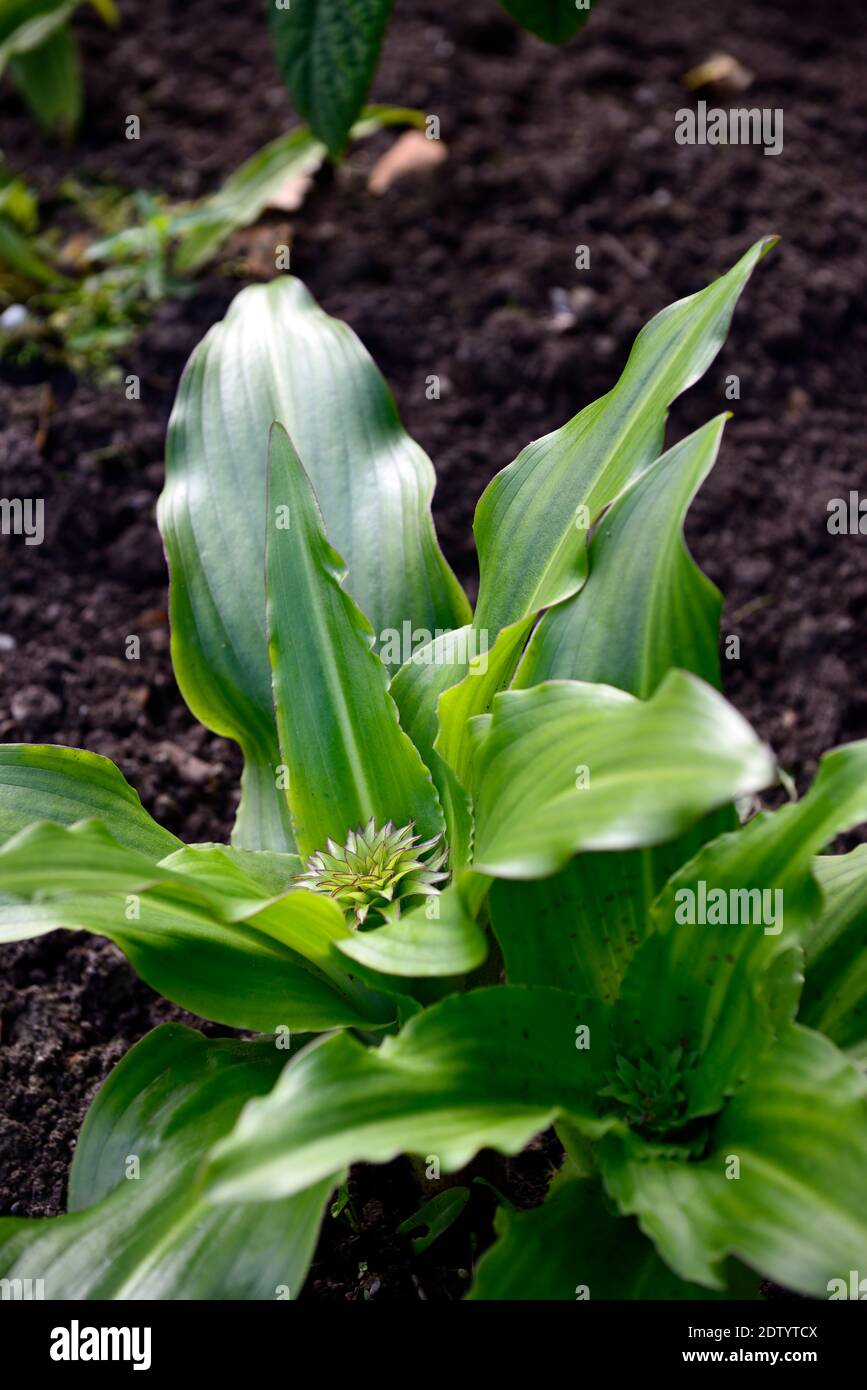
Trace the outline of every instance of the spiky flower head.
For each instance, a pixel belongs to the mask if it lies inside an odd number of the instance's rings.
[[[675,1130],[682,1121],[687,1102],[686,1075],[697,1059],[695,1054],[686,1055],[680,1046],[669,1052],[662,1048],[648,1048],[645,1055],[632,1059],[617,1055],[615,1071],[606,1078],[610,1083],[598,1093],[602,1096],[614,1098],[625,1108],[628,1124],[653,1134],[665,1134]]]
[[[328,839],[326,850],[312,854],[297,881],[299,885],[334,898],[347,911],[352,911],[353,925],[360,927],[371,914],[384,920],[400,916],[400,902],[415,896],[431,896],[439,893],[438,883],[448,876],[442,868],[447,856],[439,835],[422,843],[414,831],[414,821],[397,830],[391,820],[378,829],[373,818],[366,825],[350,832],[343,847]]]

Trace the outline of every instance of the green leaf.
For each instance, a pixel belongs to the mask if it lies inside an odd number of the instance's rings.
[[[25,234],[7,217],[0,215],[0,263],[5,264],[14,274],[39,284],[55,284],[64,282],[65,278],[36,253],[31,238]]]
[[[652,931],[631,961],[612,1022],[623,1048],[644,1047],[667,1053],[681,1045],[698,1060],[686,1076],[687,1116],[713,1113],[749,1071],[794,1013],[800,987],[800,945],[821,908],[821,897],[813,875],[814,857],[827,841],[867,817],[867,745],[866,741],[837,749],[823,757],[815,782],[802,801],[756,817],[741,829],[711,842],[670,880],[652,908]],[[658,1008],[659,999],[671,1001],[665,1011]]]
[[[84,90],[78,48],[70,26],[66,24],[53,32],[40,46],[18,53],[10,59],[10,70],[15,82],[32,113],[46,131],[56,131],[65,135],[71,134],[80,122],[84,103]]]
[[[345,1032],[314,1046],[289,1066],[269,1097],[246,1108],[233,1133],[217,1147],[205,1177],[215,1200],[260,1200],[299,1191],[351,1161],[386,1162],[403,1152],[437,1155],[442,1173],[459,1169],[483,1146],[514,1154],[532,1137],[565,1112],[592,1133],[602,1133],[608,1122],[599,1115],[595,1093],[607,1059],[605,1020],[593,1004],[580,1005],[564,991],[499,986],[451,997],[411,1019],[399,1036],[386,1039],[378,1050],[368,1050]],[[591,1027],[593,1048],[576,1048],[576,1025]]]
[[[351,933],[336,944],[345,956],[370,969],[389,975],[421,978],[458,976],[471,972],[483,963],[487,955],[485,934],[476,922],[466,894],[459,881],[449,886],[441,895],[429,898],[427,903],[372,931]]]
[[[725,417],[718,418],[662,456],[612,505],[589,545],[589,580],[577,595],[543,616],[526,650],[513,685],[520,689],[554,677],[605,682],[643,698],[650,697],[672,666],[686,669],[718,688],[720,681],[718,650],[720,595],[690,559],[681,530],[691,500],[715,460]],[[628,962],[646,933],[650,905],[670,875],[709,839],[734,827],[734,812],[726,809],[706,818],[678,841],[650,850],[581,855],[556,876],[536,882],[494,885],[491,897],[492,924],[504,950],[510,982],[557,983],[570,978],[575,987],[614,1002]]]
[[[192,273],[208,262],[233,232],[254,224],[273,197],[290,179],[310,177],[319,169],[326,155],[325,146],[304,126],[283,134],[263,147],[229,176],[219,190],[171,218],[170,233],[180,241],[174,260],[175,269],[182,274]]]
[[[341,585],[346,573],[342,558],[330,547],[314,493],[286,431],[276,423],[271,432],[266,559],[267,619],[280,753],[289,773],[288,799],[294,836],[303,857],[326,847],[329,837],[342,846],[349,830],[366,824],[372,817],[380,827],[390,820],[399,827],[414,823],[424,839],[440,834],[445,826],[432,780],[412,742],[399,726],[397,710],[387,690],[387,671],[372,647],[373,635],[367,620]]]
[[[683,524],[692,499],[716,460],[726,416],[720,416],[661,456],[612,505],[589,545],[587,583],[574,597],[545,614],[533,634],[514,681],[518,689],[556,678],[608,683],[646,700],[674,664],[699,676],[717,688],[720,684],[718,637],[722,600],[719,592],[694,563],[683,541]]]
[[[586,527],[659,455],[668,405],[704,374],[724,341],[735,304],[755,265],[775,242],[766,237],[754,245],[729,272],[703,290],[666,308],[645,326],[637,338],[621,378],[609,394],[588,406],[559,430],[530,444],[488,487],[477,505],[474,527],[479,554],[481,578],[475,626],[487,631],[490,644],[503,627],[566,599],[578,590],[586,576]]]
[[[318,171],[327,155],[326,147],[304,126],[283,134],[260,149],[229,176],[216,192],[199,200],[173,216],[169,231],[179,242],[174,261],[176,272],[183,274],[194,273],[211,259],[234,232],[253,225],[275,197],[291,180],[308,180]],[[350,131],[352,139],[364,138],[390,125],[423,123],[423,114],[409,108],[371,106],[362,111],[362,118]]]
[[[297,110],[335,158],[343,151],[351,127],[360,112],[373,77],[392,6],[392,0],[297,0],[288,8],[268,8],[277,64]]]
[[[334,948],[349,932],[338,906],[326,897],[295,888],[275,900],[263,896],[259,885],[218,850],[182,850],[160,866],[117,844],[100,824],[89,822],[67,830],[48,824],[33,825],[0,850],[0,941],[20,940],[62,928],[91,931],[115,941],[142,978],[166,997],[200,1015],[231,1026],[273,1031],[282,1025],[307,1032],[352,1025],[375,1026],[394,1017],[395,1006],[351,978]]]
[[[468,1299],[473,1300],[670,1300],[745,1297],[757,1297],[756,1280],[732,1268],[732,1281],[738,1283],[738,1292],[712,1293],[696,1284],[685,1283],[669,1270],[633,1221],[620,1218],[596,1181],[570,1175],[568,1168],[556,1178],[543,1205],[529,1211],[499,1210],[495,1222],[499,1239],[482,1258]]]
[[[450,1188],[438,1193],[396,1228],[397,1234],[408,1234],[417,1229],[426,1228],[426,1234],[412,1238],[412,1246],[414,1253],[419,1254],[427,1250],[437,1238],[452,1226],[464,1209],[469,1199],[471,1189],[460,1186]]]
[[[274,784],[278,753],[266,635],[264,567],[268,433],[275,418],[286,427],[304,463],[323,512],[326,532],[349,566],[348,590],[379,633],[402,630],[404,620],[431,631],[459,626],[469,617],[468,605],[437,546],[429,509],[435,476],[428,458],[403,430],[390,393],[365,350],[347,327],[323,314],[298,280],[286,277],[241,291],[225,320],[213,328],[192,355],[180,387],[169,430],[166,486],[158,510],[171,572],[172,656],[182,694],[204,724],[240,743],[246,760],[243,797],[233,840],[244,848],[284,851],[294,848],[285,796]]]
[[[551,44],[562,44],[569,40],[590,18],[591,0],[542,0],[500,0],[501,5],[518,23],[540,38]]]
[[[668,1264],[683,1278],[720,1289],[722,1260],[730,1253],[786,1288],[825,1298],[832,1278],[848,1279],[850,1269],[863,1267],[867,1233],[867,1079],[828,1040],[801,1027],[790,1027],[728,1104],[713,1129],[709,1154],[697,1162],[643,1156],[611,1137],[602,1141],[603,1172],[607,1188],[625,1213],[634,1215]]]
[[[77,0],[4,0],[0,13],[0,74],[13,56],[40,48],[50,37],[67,24],[76,7]]]
[[[441,693],[466,675],[475,639],[474,629],[468,624],[422,644],[394,674],[389,685],[389,692],[397,707],[401,725],[411,739],[431,773],[445,817],[447,842],[450,850],[450,864],[453,870],[465,866],[470,859],[472,834],[472,811],[469,797],[453,769],[434,747],[438,734],[437,702]]]
[[[651,699],[643,703],[612,687],[556,681],[526,690],[506,692],[495,697],[493,714],[473,721],[477,747],[474,769],[476,820],[474,868],[502,878],[539,878],[561,869],[573,855],[582,851],[631,849],[672,840],[710,810],[767,785],[774,777],[773,759],[744,720],[716,691],[684,672],[671,672]]]
[[[336,1179],[329,1177],[289,1200],[231,1208],[211,1206],[196,1185],[196,1174],[207,1148],[229,1131],[245,1101],[270,1089],[287,1057],[272,1042],[212,1041],[178,1024],[167,1024],[147,1036],[128,1053],[101,1089],[85,1121],[76,1150],[70,1182],[70,1214],[49,1220],[0,1218],[0,1274],[7,1279],[43,1279],[46,1300],[262,1300],[299,1295],[313,1254],[324,1205]],[[130,1158],[138,1159],[138,1176],[132,1176]]]
[[[143,808],[137,794],[110,760],[82,750],[46,745],[4,744],[0,746],[0,844],[35,821],[45,819],[68,825],[85,818],[99,818],[120,844],[143,853],[153,860],[159,859],[181,846],[178,838],[158,825]]]
[[[467,673],[459,683],[451,682],[439,697],[437,704],[439,731],[434,748],[451,766],[464,786],[470,787],[474,746],[471,720],[491,711],[495,696],[507,687],[513,676],[536,615],[528,617],[501,630],[489,651],[486,633],[477,634],[485,639],[467,664]]]
[[[821,857],[814,861],[813,869],[821,889],[823,901],[821,912],[807,930],[804,943],[806,952],[805,981],[800,1010],[800,1021],[826,1034],[843,1049],[862,1049],[867,1037],[867,846],[861,845],[847,855]]]

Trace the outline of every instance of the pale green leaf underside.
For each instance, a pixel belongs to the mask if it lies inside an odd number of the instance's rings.
[[[211,259],[234,231],[253,225],[271,202],[292,180],[307,180],[320,168],[327,154],[326,146],[304,126],[285,133],[261,148],[230,175],[216,192],[187,207],[172,217],[170,232],[179,242],[174,261],[176,269],[183,273],[193,273]],[[370,106],[361,113],[361,119],[350,132],[351,138],[362,138],[373,134],[384,127],[397,124],[417,125],[423,118],[422,113],[406,108]]]
[[[290,774],[287,795],[294,837],[303,857],[325,848],[329,837],[342,846],[349,832],[374,819],[379,827],[391,820],[398,828],[413,823],[425,839],[440,834],[445,826],[431,777],[414,745],[400,727],[396,707],[388,692],[387,670],[373,650],[369,624],[342,586],[345,571],[341,558],[328,543],[316,499],[286,430],[276,424],[271,432],[266,559],[267,624],[281,762]]]
[[[487,954],[485,934],[476,922],[459,884],[452,884],[439,896],[373,931],[351,933],[337,944],[341,953],[370,969],[386,974],[408,977],[446,977],[466,974],[482,964]]]
[[[240,742],[246,759],[244,793],[234,840],[245,848],[293,849],[286,797],[276,788],[274,770],[279,762],[266,637],[264,568],[268,434],[273,421],[280,420],[292,437],[322,508],[327,535],[349,566],[348,589],[379,635],[408,622],[432,631],[460,626],[469,616],[468,605],[437,546],[430,514],[434,477],[429,459],[401,427],[390,392],[365,350],[347,326],[325,315],[298,281],[284,275],[268,285],[250,287],[237,296],[225,320],[213,327],[191,357],[180,387],[169,430],[166,486],[158,510],[170,565],[174,668],[185,700],[205,725]]]

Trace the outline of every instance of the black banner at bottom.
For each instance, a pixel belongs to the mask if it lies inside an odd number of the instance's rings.
[[[285,1302],[266,1303],[64,1303],[7,1299],[0,1301],[0,1326],[7,1355],[26,1356],[27,1367],[57,1378],[98,1378],[104,1369],[132,1374],[231,1377],[300,1371],[299,1352],[320,1358],[330,1377],[344,1356],[355,1373],[408,1355],[403,1368],[454,1374],[457,1360],[466,1368],[466,1343],[455,1338],[468,1335],[488,1375],[494,1362],[521,1352],[551,1365],[562,1335],[564,1350],[587,1366],[603,1360],[610,1370],[761,1366],[771,1370],[794,1365],[830,1371],[853,1363],[863,1350],[867,1319],[858,1302],[783,1299],[754,1303],[659,1302],[495,1303],[450,1304]]]

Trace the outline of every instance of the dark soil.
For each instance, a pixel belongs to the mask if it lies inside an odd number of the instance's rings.
[[[867,270],[867,34],[860,0],[841,0],[830,10],[778,0],[670,1],[649,20],[644,0],[607,0],[575,43],[556,52],[519,33],[491,0],[399,3],[373,96],[438,113],[451,157],[437,172],[408,179],[374,200],[363,184],[388,135],[357,149],[338,175],[325,170],[294,226],[293,267],[328,309],[353,324],[392,383],[408,427],[433,456],[439,477],[435,516],[446,554],[473,591],[472,507],[484,484],[530,439],[552,428],[613,385],[635,332],[650,314],[724,270],[756,236],[777,231],[783,245],[755,272],[725,350],[708,375],[673,412],[672,438],[726,408],[724,379],[736,372],[742,388],[719,464],[693,509],[688,535],[697,559],[728,596],[724,631],[741,636],[741,656],[725,670],[726,690],[804,786],[822,750],[866,733],[867,656],[858,634],[867,598],[866,539],[827,534],[826,504],[858,487],[863,467]],[[165,303],[124,364],[143,379],[141,402],[56,372],[0,380],[0,496],[44,496],[48,533],[42,548],[4,538],[0,623],[0,739],[81,744],[115,759],[156,817],[190,841],[228,837],[240,764],[234,748],[200,728],[182,705],[169,668],[164,565],[152,509],[161,483],[164,430],[181,366],[206,327],[223,313],[239,282],[210,275],[192,300]],[[0,98],[0,147],[46,200],[68,170],[186,197],[203,193],[292,119],[265,40],[259,2],[123,0],[124,28],[116,39],[82,10],[89,116],[74,151],[44,145],[4,84]],[[66,1171],[84,1110],[113,1063],[151,1026],[182,1015],[140,983],[110,944],[59,934],[2,950],[0,1065],[3,1081],[1,1211],[45,1216],[63,1209]],[[388,1299],[459,1297],[477,1243],[490,1238],[491,1200],[479,1187],[462,1222],[420,1258],[393,1229],[419,1203],[404,1166],[353,1175],[354,1219],[328,1220],[306,1296]],[[773,158],[754,147],[678,147],[672,138],[683,73],[717,49],[732,53],[756,75],[748,94],[715,103],[784,108],[785,151]],[[538,1201],[551,1156],[544,1140],[502,1175],[513,1199]],[[127,113],[141,115],[142,141],[132,146],[122,136]],[[128,634],[142,635],[141,662],[123,660]],[[574,270],[574,248],[591,247],[591,270]],[[426,400],[425,377],[441,375],[442,399]],[[554,311],[567,301],[575,322],[563,332]]]

